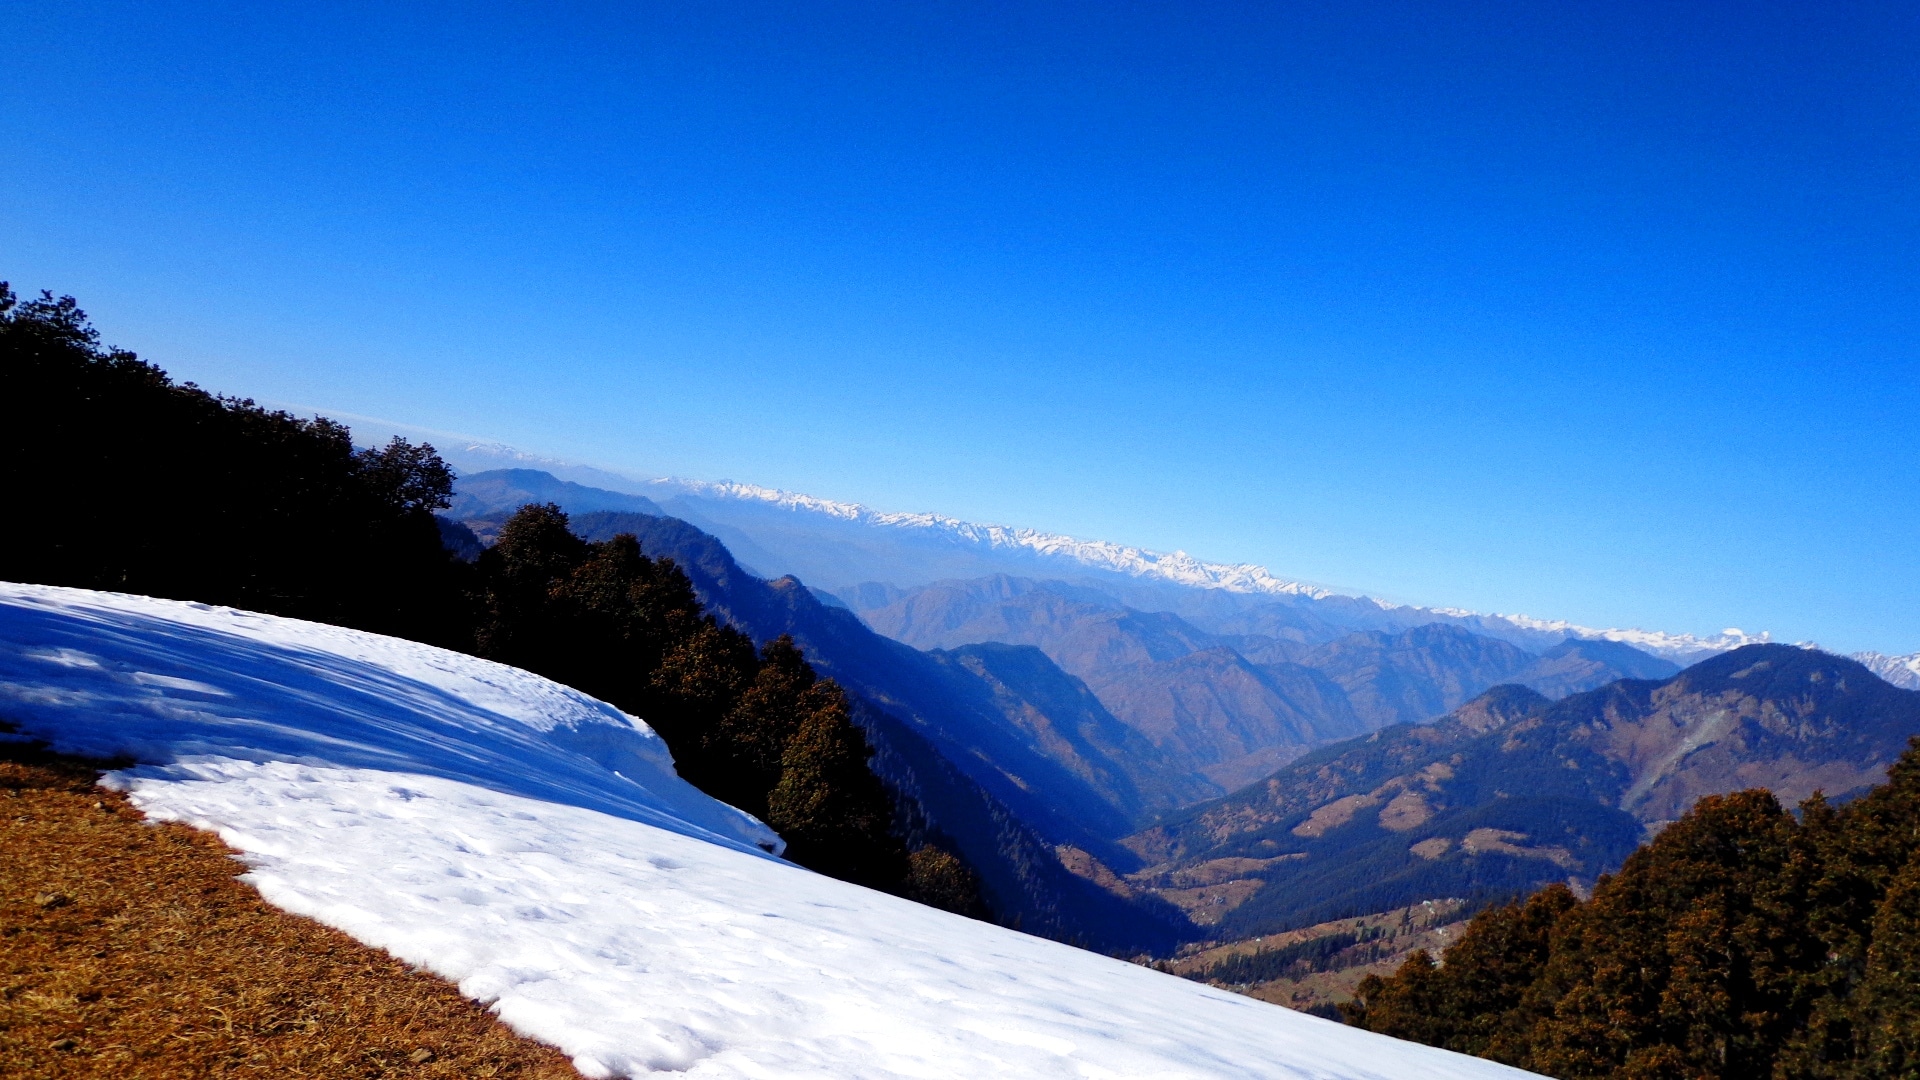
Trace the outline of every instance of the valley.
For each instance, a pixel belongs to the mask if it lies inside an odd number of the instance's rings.
[[[790,633],[818,666],[854,692],[887,783],[917,793],[927,816],[911,826],[950,839],[980,872],[997,919],[1115,951],[1168,955],[1189,976],[1272,943],[1331,942],[1438,909],[1459,914],[1558,882],[1582,891],[1700,796],[1763,784],[1794,800],[1821,789],[1836,797],[1875,783],[1920,724],[1914,698],[1855,662],[1796,647],[1752,644],[1715,652],[1691,668],[1611,638],[1488,633],[1484,618],[1401,624],[1392,609],[1303,592],[1258,597],[1098,575],[1039,577],[1003,572],[905,585],[868,581],[825,591],[791,576],[766,581],[740,563],[718,536],[667,515],[602,508],[641,496],[588,488],[530,470],[460,480],[465,523],[482,536],[520,499],[542,497],[582,508],[575,527],[591,539],[628,531],[687,568],[705,605],[760,640]],[[1394,947],[1357,940],[1284,977],[1231,983],[1235,989],[1323,1011],[1415,948],[1443,941],[1445,920],[1393,936]],[[814,529],[858,547],[860,525],[755,502],[751,517],[789,516],[783,528],[731,533],[767,558],[773,541],[797,546]],[[977,570],[993,561],[962,549]]]

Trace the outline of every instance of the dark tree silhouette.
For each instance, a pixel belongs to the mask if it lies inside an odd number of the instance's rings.
[[[442,539],[473,542],[473,534],[433,516],[449,502],[454,476],[432,447],[395,439],[384,447],[356,450],[346,427],[325,418],[306,419],[179,383],[129,351],[107,348],[71,297],[22,300],[0,282],[0,483],[19,512],[0,532],[0,578],[211,602],[393,634],[477,653],[547,675],[647,719],[668,743],[684,776],[703,790],[766,819],[790,841],[790,858],[824,872],[970,911],[979,906],[977,884],[953,855],[927,855],[912,865],[893,829],[896,807],[868,766],[870,749],[839,686],[816,675],[792,640],[780,637],[757,652],[747,636],[704,613],[689,579],[670,559],[647,557],[631,534],[590,545],[575,535],[558,506],[526,506],[504,524],[495,547],[457,558]]]
[[[345,427],[327,419],[306,419],[172,382],[162,370],[123,350],[106,348],[73,298],[21,300],[0,282],[0,481],[14,505],[31,509],[31,526],[0,529],[0,577],[221,603],[461,646],[467,629],[464,567],[444,550],[432,512],[448,503],[452,475],[431,448],[397,440],[382,449],[355,450]]]

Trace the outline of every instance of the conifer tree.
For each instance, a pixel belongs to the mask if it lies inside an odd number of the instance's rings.
[[[463,647],[471,645],[465,567],[444,551],[432,512],[447,505],[452,475],[431,447],[397,440],[382,448],[356,449],[345,426],[323,418],[303,418],[172,382],[161,369],[124,350],[107,348],[72,297],[22,300],[0,282],[0,485],[17,505],[34,507],[34,527],[0,531],[0,579],[134,592],[231,605]]]
[[[779,780],[768,796],[768,822],[787,839],[797,861],[845,879],[882,887],[896,887],[907,874],[906,851],[891,831],[893,814],[891,800],[867,765],[872,752],[861,730],[852,723],[844,692],[830,680],[820,680],[808,688],[801,704],[800,722],[781,751]]]
[[[979,878],[963,860],[943,847],[928,842],[908,856],[908,873],[904,895],[921,903],[978,919],[988,919],[989,911],[983,898]]]
[[[1539,1003],[1529,996],[1549,957],[1551,932],[1562,914],[1577,903],[1570,890],[1557,884],[1525,900],[1481,911],[1446,955],[1447,965],[1438,968],[1429,954],[1421,950],[1409,958],[1391,981],[1370,975],[1358,986],[1355,1000],[1341,1008],[1348,1022],[1382,1033],[1524,1067],[1531,1061],[1530,1031],[1539,1018]]]
[[[892,799],[868,767],[871,751],[839,686],[818,677],[790,636],[771,640],[756,654],[747,638],[702,613],[690,581],[670,560],[648,558],[630,534],[591,545],[572,534],[567,515],[553,504],[524,506],[503,524],[497,543],[478,560],[484,618],[475,639],[483,653],[573,685],[649,720],[673,751],[680,774],[702,790],[766,821],[787,840],[792,860],[844,879],[895,890],[906,889],[909,866],[903,845],[893,833]]]

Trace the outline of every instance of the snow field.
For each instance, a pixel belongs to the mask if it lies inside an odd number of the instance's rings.
[[[644,723],[587,695],[520,669],[405,640],[291,619],[154,598],[0,582],[0,715],[67,753],[161,764],[207,756],[314,763],[437,775],[539,799],[583,806],[748,848],[780,850],[777,834],[752,817],[710,798],[679,778],[664,742]]]
[[[815,875],[764,854],[765,827],[680,782],[651,730],[607,706],[525,672],[405,642],[294,621],[135,597],[0,584],[0,716],[69,752],[132,752],[147,763],[109,775],[150,816],[213,829],[242,853],[264,898],[452,979],[520,1032],[562,1048],[588,1077],[637,1076],[667,1070],[693,1077],[1268,1077],[1304,1080],[1457,1080],[1526,1076],[1517,1070],[1367,1033]]]

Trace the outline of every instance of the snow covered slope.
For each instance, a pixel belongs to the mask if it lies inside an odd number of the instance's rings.
[[[0,716],[67,753],[162,763],[211,757],[324,764],[434,775],[543,800],[572,804],[745,848],[779,850],[778,835],[755,819],[707,796],[676,776],[667,747],[647,725],[596,699],[519,669],[404,640],[218,607],[83,590],[0,583]]]
[[[696,1077],[1272,1077],[1335,1080],[1495,1078],[1527,1073],[1374,1035],[821,877],[766,856],[764,827],[679,782],[652,731],[616,710],[524,672],[393,639],[238,612],[118,595],[0,584],[0,714],[26,732],[78,753],[131,753],[150,763],[111,774],[151,816],[213,828],[244,854],[266,898],[451,978],[521,1031],[562,1047],[588,1076],[635,1076],[668,1069]]]

